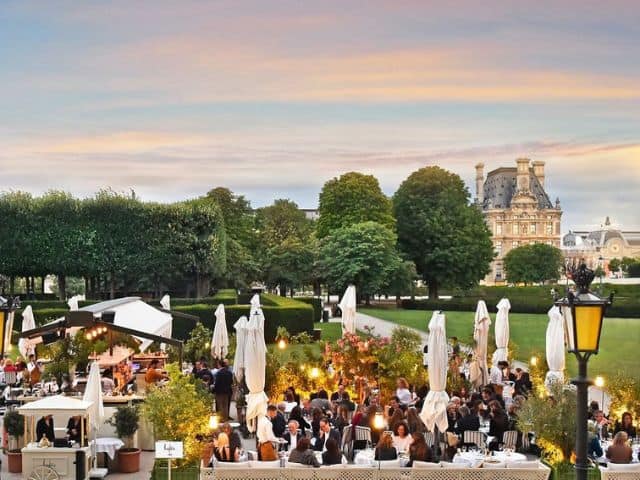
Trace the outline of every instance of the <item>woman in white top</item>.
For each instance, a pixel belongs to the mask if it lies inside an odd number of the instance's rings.
[[[409,432],[406,422],[401,422],[396,425],[394,430],[392,439],[394,448],[399,452],[408,452],[411,444],[413,440]]]
[[[409,389],[409,385],[406,379],[401,377],[397,381],[397,386],[396,395],[399,399],[399,403],[403,405],[409,405],[412,401],[412,394]]]

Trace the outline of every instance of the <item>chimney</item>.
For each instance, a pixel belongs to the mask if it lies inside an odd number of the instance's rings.
[[[530,159],[526,158],[520,158],[516,160],[517,164],[517,186],[516,191],[519,193],[528,193],[530,190],[530,173],[529,169]]]
[[[482,205],[484,202],[484,180],[483,171],[484,165],[482,162],[475,165],[476,173],[476,203]]]
[[[537,160],[532,162],[533,170],[534,170],[534,174],[543,188],[545,187],[544,182],[545,184],[545,163],[546,162]]]

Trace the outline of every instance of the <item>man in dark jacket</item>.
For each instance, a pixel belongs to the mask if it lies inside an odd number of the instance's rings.
[[[288,451],[295,449],[298,443],[303,436],[299,429],[299,423],[295,420],[290,420],[288,424],[288,431],[283,434],[282,438],[287,442],[286,447]]]
[[[478,431],[480,427],[479,418],[477,414],[472,414],[470,410],[466,405],[462,405],[458,410],[459,416],[456,423],[455,433],[463,437],[464,431]]]
[[[323,451],[327,448],[325,446],[328,439],[331,438],[335,439],[339,446],[341,443],[341,437],[340,433],[336,428],[332,428],[328,418],[324,417],[319,421],[320,428],[318,436],[314,438],[315,442],[313,444],[313,450],[319,451]]]
[[[228,367],[228,363],[225,359],[222,363],[221,367],[216,373],[214,382],[214,390],[216,402],[216,411],[220,414],[222,422],[229,419],[229,411],[232,393],[233,375]]]
[[[273,427],[273,432],[276,437],[282,438],[284,434],[287,427],[286,421],[283,415],[277,409],[276,405],[269,405],[267,410],[267,414],[270,419]]]
[[[45,436],[52,444],[55,440],[54,426],[53,415],[48,415],[43,417],[37,422],[36,427],[36,440],[39,441]]]

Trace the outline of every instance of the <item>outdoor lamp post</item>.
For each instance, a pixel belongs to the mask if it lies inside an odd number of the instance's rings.
[[[604,299],[590,292],[589,287],[595,276],[594,270],[589,270],[584,263],[577,268],[569,270],[577,289],[577,293],[568,291],[566,297],[555,302],[562,310],[566,320],[568,343],[568,350],[575,355],[578,362],[578,376],[570,381],[577,387],[577,420],[576,443],[575,447],[576,459],[575,467],[577,480],[587,480],[588,471],[587,448],[587,418],[588,386],[592,383],[587,377],[587,366],[589,358],[593,355],[598,353],[602,324],[606,309],[613,302],[613,293],[608,299]]]
[[[5,352],[8,351],[10,346],[14,320],[15,310],[20,307],[20,302],[19,297],[15,297],[6,299],[0,296],[0,358],[4,356]]]

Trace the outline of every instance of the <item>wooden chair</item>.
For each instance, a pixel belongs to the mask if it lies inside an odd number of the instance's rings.
[[[469,430],[465,431],[464,430],[463,441],[464,444],[474,444],[480,448],[485,447],[486,445],[486,436],[484,433],[477,431],[472,431]]]
[[[507,448],[515,450],[517,446],[518,434],[518,432],[514,430],[509,430],[511,431],[505,431],[503,435],[503,442],[504,448]]]

